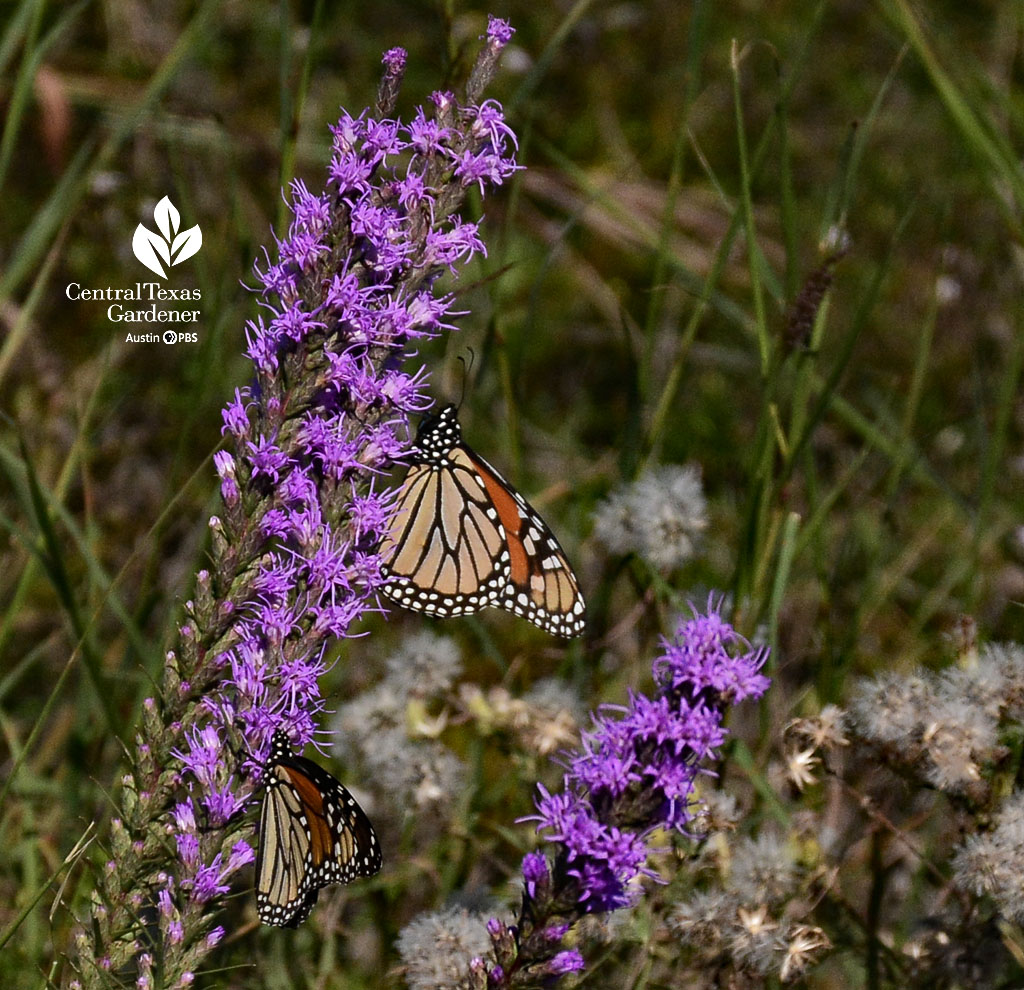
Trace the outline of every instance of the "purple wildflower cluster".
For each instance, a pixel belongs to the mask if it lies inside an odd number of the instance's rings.
[[[524,901],[514,926],[492,919],[489,925],[497,963],[489,968],[479,959],[471,967],[474,987],[505,988],[530,986],[585,967],[579,950],[561,948],[571,925],[585,915],[630,905],[640,893],[639,877],[657,877],[647,866],[651,834],[657,829],[684,830],[690,820],[694,785],[704,760],[713,759],[727,734],[723,724],[726,707],[763,694],[770,681],[760,672],[768,650],[750,648],[712,604],[704,614],[682,620],[652,667],[659,690],[655,698],[631,691],[628,706],[606,706],[593,717],[593,728],[584,734],[579,751],[568,756],[562,792],[553,794],[539,784],[534,820],[539,834],[554,847],[553,861],[541,851],[529,852],[523,860]]]
[[[107,986],[128,970],[141,990],[151,986],[154,965],[165,987],[189,986],[198,960],[220,937],[209,928],[208,902],[228,891],[230,879],[255,853],[229,824],[253,788],[243,770],[257,772],[274,729],[283,725],[300,745],[312,739],[323,704],[318,685],[330,640],[346,636],[375,603],[383,581],[377,550],[392,504],[375,480],[409,452],[408,416],[430,407],[425,368],[403,369],[417,342],[449,330],[454,296],[437,291],[437,280],[485,249],[476,225],[454,213],[471,186],[485,193],[515,172],[515,140],[496,101],[479,101],[512,28],[493,17],[463,98],[439,92],[405,124],[392,115],[406,60],[403,49],[387,51],[376,107],[353,116],[344,111],[335,127],[325,191],[314,194],[300,179],[291,182],[289,232],[257,268],[262,314],[246,326],[254,379],[224,409],[224,449],[215,455],[224,511],[212,520],[212,567],[199,573],[195,600],[188,602],[178,650],[168,653],[162,694],[145,705],[132,772],[122,779],[123,815],[113,825],[112,850],[92,923],[77,934],[78,986]],[[139,916],[155,900],[161,938],[155,939]],[[253,754],[250,765],[239,767],[239,740]],[[168,838],[178,859],[167,861]]]

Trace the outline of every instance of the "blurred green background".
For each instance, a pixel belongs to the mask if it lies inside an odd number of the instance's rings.
[[[400,114],[463,77],[491,12],[517,28],[489,96],[504,103],[526,169],[486,205],[487,258],[459,278],[459,333],[423,347],[438,399],[460,399],[467,439],[512,478],[552,524],[577,567],[592,608],[587,642],[566,648],[507,615],[451,624],[480,680],[521,690],[541,675],[559,673],[592,705],[639,680],[674,607],[715,587],[732,593],[740,629],[773,642],[777,680],[752,747],[766,754],[780,725],[803,705],[842,700],[851,675],[942,662],[961,614],[973,615],[985,639],[1024,638],[1024,405],[1021,401],[1021,47],[1024,5],[1017,3],[802,2],[326,3],[104,1],[0,5],[0,413],[0,699],[6,783],[0,817],[0,931],[43,893],[3,952],[0,973],[31,971],[38,986],[66,939],[70,918],[46,882],[90,820],[101,818],[140,700],[148,694],[201,560],[216,496],[212,463],[224,400],[248,380],[242,328],[257,313],[251,268],[282,223],[281,185],[294,175],[320,189],[339,105],[355,112],[373,100],[383,50],[401,44],[409,54]],[[656,462],[700,464],[712,518],[702,557],[683,571],[654,580],[637,561],[610,560],[590,537],[593,508],[616,485]],[[126,325],[107,322],[105,303],[68,301],[65,286],[122,286],[151,278],[131,254],[131,233],[164,194],[203,232],[203,248],[174,278],[202,292],[198,344],[125,344]],[[363,963],[316,986],[369,986],[399,925],[468,881],[473,853],[502,851],[514,814],[486,792],[499,755],[484,756],[459,855],[442,878],[403,858],[373,896],[374,945],[350,950]],[[372,680],[399,635],[424,621],[404,616],[371,624],[374,636],[347,644],[324,691],[338,701]],[[795,340],[789,313],[812,276],[834,279],[816,323]],[[77,910],[90,885],[79,871],[61,894]],[[289,944],[264,931],[261,944],[277,956],[276,983]],[[407,854],[442,863],[453,837]],[[530,808],[530,776],[523,776],[515,814]],[[840,230],[850,241],[845,256],[826,264]]]

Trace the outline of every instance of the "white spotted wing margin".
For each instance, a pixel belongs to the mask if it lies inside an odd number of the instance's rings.
[[[296,927],[308,917],[322,888],[331,884],[348,883],[360,876],[373,876],[382,868],[381,847],[371,823],[350,793],[335,777],[314,762],[294,753],[286,733],[278,729],[272,738],[271,753],[264,766],[265,789],[261,811],[256,866],[256,893],[258,914],[262,923],[280,927]]]
[[[490,606],[506,609],[557,636],[572,639],[585,628],[585,607],[577,578],[552,531],[527,501],[483,458],[462,441],[455,407],[447,406],[421,423],[413,449],[413,462],[399,490],[390,529],[379,546],[387,582],[382,593],[400,606],[442,618],[473,613]]]

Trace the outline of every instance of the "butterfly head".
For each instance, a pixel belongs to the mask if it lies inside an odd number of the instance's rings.
[[[281,762],[281,760],[293,756],[293,746],[289,737],[283,728],[276,728],[272,736],[270,751],[267,761],[268,765]]]
[[[442,456],[461,442],[461,429],[458,419],[458,411],[454,405],[449,404],[443,407],[436,413],[422,420],[418,429],[415,443],[416,451],[427,459]]]

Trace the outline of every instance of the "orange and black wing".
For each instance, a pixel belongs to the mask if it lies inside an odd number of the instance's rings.
[[[413,464],[402,487],[390,531],[380,546],[390,581],[384,588],[384,594],[400,605],[442,617],[472,613],[498,602],[508,569],[508,556],[504,533],[489,498],[477,475],[469,466],[452,460],[440,465]]]
[[[463,448],[467,456],[474,460],[477,475],[481,478],[504,529],[509,565],[507,580],[496,605],[524,618],[555,635],[570,639],[582,633],[585,626],[585,606],[577,579],[554,534],[532,506],[516,491],[483,459],[467,448]]]
[[[569,638],[584,630],[585,608],[576,577],[551,530],[525,500],[487,462],[463,443],[454,407],[449,406],[423,423],[417,435],[414,461],[400,489],[390,530],[380,547],[385,573],[390,579],[383,593],[399,605],[441,617],[472,613],[489,606],[504,608],[557,635]]]
[[[347,789],[332,775],[312,761],[293,754],[286,736],[280,731],[274,734],[271,755],[265,766],[266,786],[261,814],[259,843],[256,864],[257,911],[263,923],[294,928],[308,917],[322,887],[336,883],[347,883],[359,876],[371,876],[381,869],[382,860],[379,842],[369,820]]]

